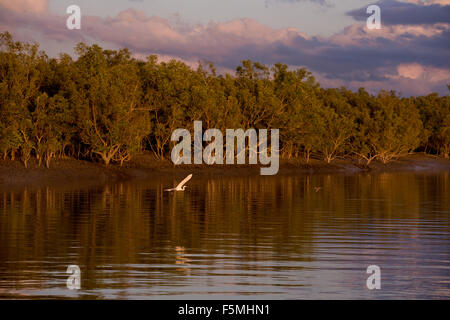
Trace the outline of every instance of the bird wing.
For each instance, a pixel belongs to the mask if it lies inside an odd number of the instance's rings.
[[[182,181],[177,185],[175,189],[182,188],[182,186],[186,183],[192,178],[192,174],[189,175]]]

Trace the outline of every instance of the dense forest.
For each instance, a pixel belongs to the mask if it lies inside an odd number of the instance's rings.
[[[33,156],[40,165],[50,166],[51,160],[59,156],[122,164],[144,150],[153,152],[160,159],[170,156],[172,132],[179,127],[193,130],[193,120],[202,120],[204,129],[217,128],[225,132],[226,128],[280,129],[280,155],[284,158],[303,158],[307,163],[312,158],[319,158],[329,163],[338,157],[358,158],[368,164],[375,159],[386,163],[399,156],[415,151],[439,155],[448,158],[450,153],[450,98],[433,93],[427,96],[403,98],[394,91],[380,91],[375,97],[362,88],[355,93],[345,88],[324,89],[305,68],[293,70],[280,62],[271,67],[248,60],[236,68],[236,75],[218,74],[212,63],[202,63],[196,70],[179,61],[161,62],[153,55],[143,61],[133,58],[129,50],[105,50],[97,45],[78,44],[76,48],[77,60],[64,53],[57,58],[50,58],[40,50],[38,45],[14,41],[8,32],[0,34],[0,152],[4,159],[20,159],[26,167]]]

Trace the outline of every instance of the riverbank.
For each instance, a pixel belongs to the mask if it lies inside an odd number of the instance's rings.
[[[191,173],[202,175],[225,175],[236,176],[260,174],[260,165],[187,165],[175,166],[168,160],[158,160],[151,154],[137,155],[133,160],[122,167],[115,165],[105,166],[99,163],[72,159],[56,159],[51,162],[50,168],[38,167],[36,162],[31,162],[29,168],[25,168],[20,161],[0,160],[0,185],[4,187],[11,186],[62,183],[103,183],[135,179],[148,179],[156,175],[181,175]],[[435,171],[450,170],[450,160],[423,154],[412,154],[393,161],[387,164],[375,161],[368,166],[355,160],[336,160],[329,164],[319,160],[313,160],[307,165],[304,160],[280,160],[279,175],[289,174],[346,173],[375,172],[418,171]]]

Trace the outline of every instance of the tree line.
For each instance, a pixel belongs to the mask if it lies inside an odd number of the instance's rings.
[[[201,120],[205,129],[216,128],[224,132],[228,128],[280,129],[280,154],[282,158],[304,158],[308,163],[312,157],[322,159],[329,163],[338,157],[358,158],[368,164],[375,159],[386,163],[397,157],[413,151],[421,151],[449,158],[450,153],[450,98],[435,93],[417,97],[402,97],[394,91],[381,91],[376,95],[369,94],[363,87],[354,92],[345,88],[326,89],[321,87],[310,72],[303,68],[293,69],[282,63],[269,66],[247,60],[237,67],[235,75],[218,73],[213,63],[201,63],[195,70],[181,61],[158,62],[157,56],[151,55],[144,61],[133,58],[129,49],[105,50],[97,45],[78,44],[75,49],[77,59],[63,53],[57,58],[49,58],[36,43],[25,43],[14,41],[9,33],[0,33],[0,152],[4,159],[20,159],[26,167],[33,156],[39,164],[49,167],[52,159],[63,156],[122,165],[136,154],[145,150],[152,151],[160,159],[170,156],[172,132],[179,127],[193,130],[193,120]]]

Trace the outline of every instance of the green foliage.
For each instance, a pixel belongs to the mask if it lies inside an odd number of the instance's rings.
[[[393,94],[389,94],[385,92],[381,92],[377,98],[378,107],[373,111],[375,124],[368,133],[368,135],[375,153],[379,156],[380,160],[386,163],[393,158],[414,150],[420,145],[420,135],[423,128],[417,109],[408,99],[400,99]]]
[[[13,42],[11,36],[7,33],[0,34],[0,44],[2,49],[0,52],[0,95],[1,132],[7,135],[1,137],[3,152],[11,151],[13,157],[16,150],[20,147],[23,161],[27,167],[33,148],[32,133],[33,128],[32,121],[32,114],[36,108],[37,101],[40,94],[39,90],[43,81],[43,74],[47,61],[47,57],[42,53],[38,51],[38,45],[23,44],[19,42]]]
[[[421,119],[424,127],[424,131],[422,135],[422,144],[427,152],[430,147],[431,150],[440,154],[446,158],[450,156],[450,96],[439,97],[437,94],[431,94],[424,97],[419,97],[415,99],[415,103],[420,112]]]
[[[92,153],[100,156],[107,166],[111,160],[118,158],[121,163],[128,160],[141,144],[142,139],[148,134],[150,124],[147,110],[141,106],[141,99],[142,91],[137,64],[130,56],[128,50],[113,51],[103,50],[95,44],[91,48],[81,44],[76,47],[80,58],[74,63],[78,75],[73,78],[77,89],[76,93],[80,98],[75,112],[78,125],[80,129],[80,137],[82,142],[90,147]]]
[[[419,150],[448,157],[450,153],[450,101],[448,96],[440,97],[436,94],[421,97],[401,98],[393,92],[382,91],[376,96],[371,95],[362,88],[355,92],[344,89],[323,89],[306,69],[291,69],[286,65],[278,63],[271,67],[247,60],[237,67],[235,75],[219,75],[212,63],[200,63],[196,71],[181,61],[158,62],[157,56],[149,56],[146,61],[135,60],[127,49],[106,51],[97,45],[88,46],[82,43],[76,47],[77,59],[63,53],[56,59],[50,59],[34,44],[15,43],[9,33],[1,33],[0,41],[0,150],[4,158],[20,156],[26,166],[33,156],[40,166],[43,161],[48,168],[53,157],[69,155],[78,158],[100,160],[105,164],[113,162],[122,164],[144,149],[151,150],[161,159],[171,153],[171,133],[178,128],[192,129],[194,120],[202,120],[204,129],[217,128],[223,131],[228,128],[280,128],[281,157],[303,157],[308,163],[312,157],[330,162],[339,157],[357,157],[369,163],[377,158],[385,163],[408,152]]]

